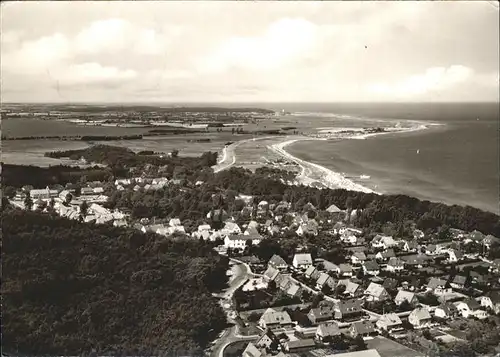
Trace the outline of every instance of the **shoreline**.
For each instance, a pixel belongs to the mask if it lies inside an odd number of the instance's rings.
[[[319,134],[325,136],[317,137],[301,137],[281,142],[268,146],[269,149],[286,159],[295,163],[300,166],[301,171],[297,178],[297,183],[309,186],[317,185],[332,189],[343,189],[368,193],[383,194],[356,182],[351,179],[346,178],[344,174],[332,170],[319,164],[301,159],[289,153],[285,148],[295,142],[311,140],[329,140],[333,139],[344,140],[364,140],[368,138],[386,134],[406,133],[426,130],[430,126],[436,126],[432,123],[426,124],[419,123],[419,125],[406,128],[386,128],[387,131],[376,133],[366,133],[362,132],[349,137],[338,136],[339,133],[347,128],[338,128],[329,130],[327,134]]]

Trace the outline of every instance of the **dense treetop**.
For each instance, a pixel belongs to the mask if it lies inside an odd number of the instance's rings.
[[[198,355],[225,326],[226,320],[224,313],[211,293],[224,287],[226,283],[227,258],[220,257],[204,241],[167,238],[153,234],[146,235],[136,230],[116,228],[105,225],[88,225],[48,215],[5,208],[2,214],[3,242],[3,280],[2,285],[3,307],[2,346],[4,351],[38,355],[45,354],[76,355],[94,348],[100,353],[122,352],[128,355],[165,352]]]

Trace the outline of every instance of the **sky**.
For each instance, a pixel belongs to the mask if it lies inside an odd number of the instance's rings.
[[[499,101],[499,11],[497,3],[488,1],[402,2],[311,1],[307,2],[244,2],[220,1],[212,2],[164,1],[30,2],[1,2],[1,96],[3,102],[262,102],[368,102]]]

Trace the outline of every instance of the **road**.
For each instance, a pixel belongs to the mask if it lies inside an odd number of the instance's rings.
[[[228,169],[233,166],[236,162],[236,156],[235,149],[240,145],[249,142],[275,138],[278,136],[267,136],[263,137],[241,140],[231,144],[224,147],[222,154],[222,160],[212,167],[215,173]]]

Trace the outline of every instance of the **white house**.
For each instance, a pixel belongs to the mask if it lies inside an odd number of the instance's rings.
[[[311,254],[307,253],[302,253],[300,254],[295,254],[292,263],[293,267],[294,267],[298,269],[306,269],[312,266],[312,259]]]
[[[236,223],[232,222],[225,222],[225,223],[224,227],[220,230],[221,235],[225,236],[232,235],[237,235],[242,233],[241,228]]]
[[[268,328],[272,330],[279,328],[284,328],[293,326],[293,323],[291,319],[289,314],[285,311],[279,312],[271,308],[268,308],[261,317],[259,321],[259,326],[264,330]]]
[[[251,242],[253,246],[254,245],[259,245],[262,240],[263,239],[259,236],[249,235],[243,235],[239,234],[241,235],[234,235],[226,236],[224,240],[224,244],[226,248],[232,248],[243,249],[247,246],[247,242]]]
[[[395,257],[393,257],[389,259],[389,260],[386,267],[386,271],[391,272],[399,272],[403,270],[404,270],[404,263],[402,260]]]
[[[430,314],[428,309],[424,308],[417,308],[412,311],[408,317],[408,322],[413,325],[415,329],[418,329],[430,327],[432,322],[432,318]]]
[[[490,293],[486,295],[481,297],[480,300],[481,306],[492,309],[496,314],[500,314],[500,294],[497,290],[496,292],[490,292]]]
[[[475,300],[473,299],[468,299],[468,300],[455,303],[455,305],[457,308],[459,312],[464,318],[475,317],[479,319],[485,319],[488,317],[488,313],[484,310],[481,309],[481,305]]]
[[[379,234],[375,236],[371,242],[371,244],[373,248],[380,248],[387,249],[397,245],[396,241],[390,236],[386,236],[380,235]]]

